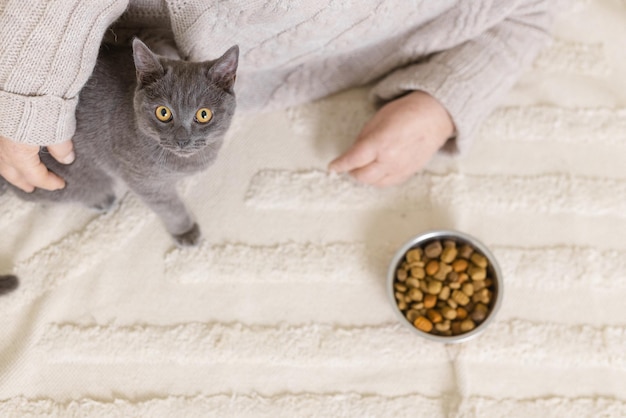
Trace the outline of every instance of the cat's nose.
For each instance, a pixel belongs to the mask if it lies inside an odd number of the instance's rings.
[[[185,146],[188,146],[191,141],[190,139],[186,138],[182,139],[177,139],[176,141],[180,149],[187,147]]]

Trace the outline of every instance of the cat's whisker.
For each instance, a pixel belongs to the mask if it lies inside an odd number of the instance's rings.
[[[159,168],[160,170],[164,170],[166,166],[167,162],[168,151],[162,148],[161,147],[159,158]]]

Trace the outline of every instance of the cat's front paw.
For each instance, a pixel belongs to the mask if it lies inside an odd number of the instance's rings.
[[[202,238],[202,235],[199,227],[197,223],[194,223],[192,227],[186,232],[178,235],[172,235],[178,245],[182,247],[186,247],[195,246],[199,244]]]

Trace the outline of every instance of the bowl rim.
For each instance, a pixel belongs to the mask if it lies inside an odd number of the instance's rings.
[[[436,229],[420,233],[414,236],[403,244],[395,254],[389,266],[387,276],[387,289],[388,297],[392,305],[394,312],[399,319],[401,323],[407,327],[415,334],[432,341],[451,344],[465,342],[481,334],[495,318],[501,306],[504,295],[504,290],[502,273],[497,260],[488,247],[475,237],[466,233],[460,231],[449,229]],[[397,305],[394,287],[396,270],[398,265],[408,250],[426,241],[437,239],[447,239],[445,238],[456,239],[467,242],[487,257],[494,272],[494,278],[497,288],[496,299],[490,312],[486,319],[472,331],[454,336],[440,336],[424,332],[418,329],[406,319]]]

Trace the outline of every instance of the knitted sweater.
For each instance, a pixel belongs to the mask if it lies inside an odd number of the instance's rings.
[[[238,44],[241,50],[237,87],[240,109],[255,110],[288,106],[315,99],[349,87],[372,83],[372,98],[381,101],[391,100],[409,91],[422,90],[437,98],[452,116],[457,132],[456,147],[463,150],[477,127],[547,41],[550,18],[548,0],[261,0],[257,1],[179,0],[0,0],[0,106],[6,111],[0,121],[0,135],[21,143],[48,145],[72,138],[75,128],[74,114],[80,90],[91,74],[104,33],[115,20],[118,27],[169,27],[182,56],[191,60],[215,59],[232,45]]]

